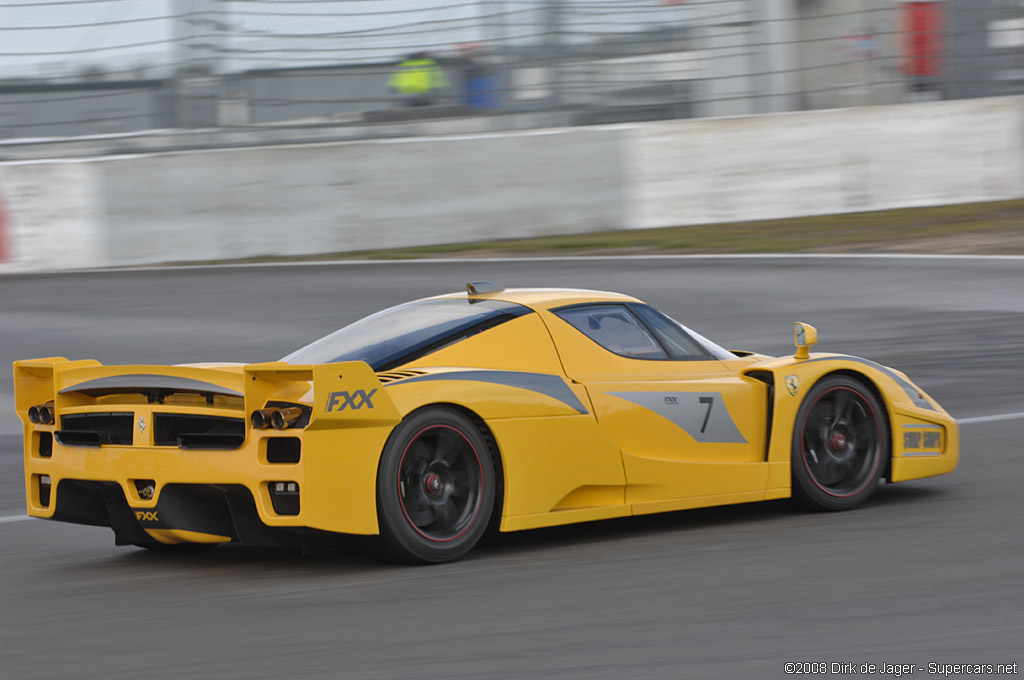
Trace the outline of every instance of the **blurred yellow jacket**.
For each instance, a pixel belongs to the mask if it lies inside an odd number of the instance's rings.
[[[408,59],[400,63],[388,82],[389,86],[403,94],[421,94],[445,87],[447,83],[442,69],[433,59],[424,58],[422,59]]]

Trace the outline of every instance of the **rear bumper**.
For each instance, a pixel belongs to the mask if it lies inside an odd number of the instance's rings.
[[[334,535],[296,526],[269,526],[264,522],[257,509],[254,497],[243,485],[168,484],[163,487],[160,501],[150,509],[144,510],[132,506],[122,486],[118,482],[69,479],[59,480],[53,491],[49,518],[60,521],[110,527],[115,535],[115,543],[119,545],[145,545],[187,543],[222,543],[233,542],[252,546],[298,548],[313,551],[328,547]]]
[[[51,519],[61,502],[61,482],[66,479],[84,482],[102,482],[116,484],[131,508],[150,512],[160,505],[167,487],[175,485],[242,486],[249,492],[262,521],[269,526],[304,526],[306,518],[300,501],[298,513],[283,515],[276,512],[269,493],[270,485],[278,481],[295,482],[301,494],[304,486],[306,462],[302,460],[302,440],[293,434],[286,437],[250,436],[242,447],[230,450],[181,449],[174,447],[102,446],[63,446],[56,440],[45,446],[46,430],[28,427],[26,433],[26,455],[27,509],[30,516]],[[275,440],[287,440],[299,447],[299,462],[270,463],[267,456],[268,444]],[[41,476],[50,477],[51,492],[50,503],[44,503],[37,487]],[[139,483],[153,482],[153,493],[148,499],[140,492]]]
[[[25,424],[25,482],[27,513],[32,517],[113,527],[116,533],[126,533],[125,526],[117,526],[111,504],[129,509],[135,524],[157,542],[223,542],[228,540],[261,545],[277,545],[275,541],[247,540],[237,517],[253,518],[264,527],[290,533],[301,530],[370,536],[378,533],[375,502],[377,462],[390,428],[369,428],[310,430],[251,430],[240,448],[228,450],[146,446],[64,446],[53,436],[54,427]],[[295,493],[271,493],[280,484]],[[141,491],[151,484],[152,495]],[[282,457],[282,443],[289,443]]]
[[[236,542],[258,545],[297,545],[290,531],[308,526],[304,500],[306,464],[301,460],[302,442],[300,436],[251,436],[241,448],[230,450],[189,450],[167,447],[106,446],[92,447],[62,446],[46,428],[28,427],[26,433],[25,446],[27,511],[30,516],[60,521],[112,527],[119,543]],[[282,444],[295,453],[284,463],[271,461]],[[282,483],[294,492],[274,495],[271,489]]]

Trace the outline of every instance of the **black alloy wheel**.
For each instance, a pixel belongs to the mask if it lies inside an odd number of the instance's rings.
[[[794,498],[806,505],[822,509],[837,510],[852,508],[867,499],[878,485],[889,449],[887,417],[883,405],[862,383],[844,376],[829,376],[815,384],[805,398],[798,412],[794,429],[792,457],[792,485]]]
[[[378,473],[378,521],[382,537],[393,555],[404,561],[427,562],[443,562],[456,559],[471,549],[486,531],[495,499],[495,471],[490,448],[476,424],[464,414],[454,409],[442,407],[430,407],[413,413],[397,426],[385,446]]]

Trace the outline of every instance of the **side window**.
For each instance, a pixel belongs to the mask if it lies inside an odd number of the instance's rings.
[[[673,359],[710,359],[709,353],[703,348],[682,329],[679,324],[660,312],[646,305],[636,304],[632,308],[657,337],[664,347],[669,351]]]
[[[609,304],[573,307],[555,311],[557,315],[595,342],[613,353],[630,358],[641,359],[668,359],[667,354],[658,342],[625,305]]]

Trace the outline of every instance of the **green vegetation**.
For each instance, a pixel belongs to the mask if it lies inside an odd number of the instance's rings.
[[[448,256],[494,255],[724,253],[822,252],[883,252],[1024,253],[1024,199],[1005,201],[736,223],[603,232],[589,234],[416,247],[351,253],[347,257],[395,259]]]
[[[352,259],[401,259],[458,257],[648,254],[769,253],[791,252],[852,253],[1024,254],[1024,199],[1005,201],[855,213],[787,219],[621,231],[609,231],[586,234],[311,255],[296,257],[260,257],[241,261],[253,262]]]

